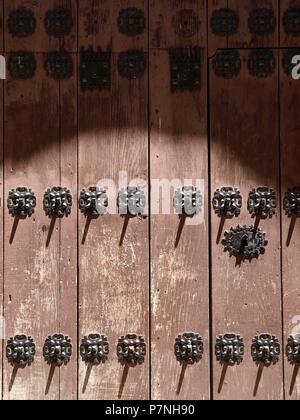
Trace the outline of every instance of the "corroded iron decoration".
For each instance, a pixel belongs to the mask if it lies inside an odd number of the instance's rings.
[[[195,35],[199,31],[200,23],[198,15],[191,9],[183,9],[178,11],[173,18],[172,23],[176,34],[180,36],[185,38],[189,38]]]
[[[145,15],[143,10],[138,9],[134,7],[130,7],[120,11],[118,18],[118,24],[119,32],[125,35],[130,36],[136,36],[143,33],[145,29],[146,23]]]
[[[28,79],[33,77],[35,73],[36,69],[36,61],[35,56],[33,52],[27,52],[21,51],[23,52],[13,52],[9,54],[8,63],[8,69],[10,74],[12,78],[17,79]]]
[[[216,339],[215,352],[217,360],[221,363],[232,365],[241,363],[243,359],[244,355],[244,344],[243,339],[240,335],[232,333],[227,333],[223,335],[219,335]]]
[[[49,36],[58,37],[63,37],[69,35],[73,27],[74,21],[71,10],[63,7],[58,7],[47,12],[44,20],[44,24],[46,31]]]
[[[20,8],[10,12],[7,22],[8,32],[14,37],[27,37],[31,35],[35,32],[36,26],[36,19],[33,11],[25,8]]]
[[[25,334],[20,334],[10,338],[7,343],[6,350],[6,355],[8,360],[11,364],[16,365],[22,367],[29,365],[34,361],[34,357],[36,352],[36,347],[33,338],[29,336],[23,335]]]
[[[300,8],[290,8],[284,13],[283,18],[283,25],[285,32],[289,35],[296,37],[300,36]]]
[[[48,337],[45,341],[43,349],[43,355],[48,364],[52,364],[60,366],[69,362],[72,354],[72,347],[71,340],[69,337],[62,334],[55,334]]]
[[[213,208],[216,214],[220,217],[228,216],[230,217],[239,215],[241,211],[242,205],[242,197],[239,189],[234,187],[223,187],[216,190],[213,197],[212,202]]]
[[[200,90],[201,78],[201,53],[199,48],[172,48],[170,51],[170,59],[171,81],[171,88],[173,92],[186,90],[191,91],[196,91]]]
[[[138,364],[142,364],[145,360],[146,352],[146,345],[145,340],[143,336],[139,336],[136,334],[128,334],[125,336],[121,336],[118,341],[117,348],[117,355],[119,360],[122,364],[126,364],[134,366]]]
[[[266,187],[257,187],[259,188],[254,188],[249,192],[248,203],[248,209],[251,215],[259,216],[264,217],[271,217],[275,214],[276,210],[276,194],[274,190],[270,188]]]
[[[34,192],[30,188],[24,187],[18,187],[18,188],[11,190],[9,193],[7,201],[7,206],[10,214],[14,216],[19,216],[23,217],[30,216],[34,213],[36,205],[36,198]]]
[[[300,334],[297,334],[293,336],[289,336],[286,348],[286,353],[288,360],[291,364],[295,364],[299,365],[300,363]]]
[[[239,225],[235,228],[232,227],[229,231],[225,231],[225,236],[223,242],[225,251],[227,251],[232,255],[237,256],[235,257],[250,258],[257,257],[265,252],[265,248],[268,243],[265,232],[260,229],[253,226],[241,226]]]
[[[265,78],[271,76],[274,72],[276,68],[276,60],[274,54],[272,50],[254,50],[249,53],[248,64],[247,62],[249,72],[252,76],[260,78]]]
[[[124,216],[128,215],[135,216],[144,214],[146,203],[146,197],[144,191],[139,187],[132,187],[131,186],[122,189],[118,195],[118,208],[119,214]]]
[[[283,202],[283,206],[286,213],[289,217],[296,216],[300,216],[300,187],[296,187],[294,188],[290,188],[285,194],[284,200]]]
[[[248,25],[250,32],[254,35],[262,35],[271,34],[275,32],[276,26],[276,17],[273,10],[264,8],[259,8],[254,10],[250,13],[248,21]]]
[[[215,35],[221,36],[225,37],[236,33],[239,26],[239,16],[235,11],[228,8],[220,8],[222,9],[215,10],[212,14],[210,22],[212,31]]]
[[[82,91],[91,90],[103,90],[111,88],[111,50],[103,51],[99,47],[95,52],[91,46],[86,49],[82,47],[80,57],[80,82]]]
[[[185,187],[179,188],[175,191],[174,200],[174,207],[177,214],[181,215],[190,216],[190,217],[200,213],[202,209],[202,196],[201,191],[197,187],[189,186],[183,186]]]
[[[231,79],[239,75],[241,70],[241,65],[242,67],[240,56],[238,51],[234,50],[224,50],[222,51],[218,51],[213,59],[213,68],[216,76],[225,78],[226,79]]]
[[[71,54],[65,51],[57,51],[53,52],[46,53],[46,58],[44,63],[44,67],[47,75],[55,80],[63,80],[71,77],[73,73],[73,62]]]
[[[128,51],[120,53],[118,59],[118,71],[121,77],[127,78],[129,80],[133,80],[143,76],[146,70],[147,66],[146,56],[143,51],[135,50],[128,50]]]
[[[96,364],[105,363],[108,357],[109,351],[109,346],[107,338],[105,335],[94,333],[92,333],[82,339],[80,349],[80,354],[83,361],[87,363]]]
[[[251,353],[253,360],[258,364],[262,364],[269,365],[277,363],[279,361],[280,351],[280,344],[278,339],[276,336],[266,333],[255,336],[252,341]]]
[[[105,189],[101,188],[97,186],[93,186],[86,190],[85,189],[81,191],[79,201],[79,207],[82,213],[88,216],[96,216],[105,214],[107,212],[108,202],[108,197]]]
[[[199,334],[191,332],[186,332],[176,338],[174,347],[175,355],[177,359],[180,363],[193,364],[200,361],[203,355],[203,342],[202,338]]]
[[[72,206],[72,196],[68,188],[59,186],[47,190],[44,195],[44,199],[43,203],[45,212],[47,216],[52,217],[52,216],[61,218],[70,214]]]

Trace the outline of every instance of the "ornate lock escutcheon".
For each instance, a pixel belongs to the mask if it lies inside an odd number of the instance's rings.
[[[178,335],[175,340],[174,350],[176,358],[180,363],[191,364],[197,363],[202,359],[203,355],[203,342],[202,338],[199,334],[191,332],[188,332]]]
[[[118,26],[119,32],[125,35],[130,36],[136,36],[143,33],[145,29],[146,24],[146,20],[145,15],[143,10],[138,9],[134,7],[130,7],[120,11],[118,18]]]
[[[44,24],[46,31],[49,36],[60,38],[66,36],[70,34],[74,23],[74,21],[71,10],[63,7],[58,7],[47,12],[44,20]]]
[[[47,216],[52,217],[57,217],[61,218],[67,216],[71,213],[72,203],[72,196],[69,189],[59,186],[47,190],[44,195],[44,199],[43,202],[44,206],[44,210]]]
[[[134,216],[141,215],[145,212],[146,202],[146,197],[144,191],[139,187],[129,187],[123,189],[119,192],[118,197],[118,211],[120,215],[125,216],[129,215]]]
[[[285,194],[283,202],[283,207],[287,215],[290,217],[294,216],[299,217],[300,215],[300,187],[289,188],[288,190]]]
[[[34,213],[36,205],[36,198],[34,192],[30,188],[24,187],[19,187],[8,192],[9,193],[7,201],[7,206],[10,214],[14,216],[19,216],[23,217],[30,216]]]
[[[183,186],[185,187],[179,188],[175,191],[174,198],[174,207],[177,214],[191,217],[195,215],[200,213],[202,209],[203,201],[201,191],[197,187],[189,186]]]
[[[46,54],[46,58],[44,64],[45,71],[48,76],[55,80],[63,80],[71,77],[73,73],[73,62],[71,54],[65,51],[61,51],[57,52],[50,52]]]
[[[108,202],[108,197],[105,189],[97,186],[93,186],[86,190],[85,189],[81,191],[79,201],[79,207],[82,213],[88,216],[96,216],[105,214],[107,212]]]
[[[72,353],[72,345],[71,340],[69,337],[62,334],[55,334],[46,338],[43,349],[43,354],[45,361],[49,364],[53,364],[59,366],[66,365],[70,360]]]
[[[300,363],[300,334],[295,334],[297,335],[291,336],[289,337],[287,343],[286,349],[286,353],[288,360],[291,364],[295,364],[299,365]]]
[[[249,211],[251,215],[263,217],[271,217],[275,214],[276,210],[277,203],[276,194],[274,190],[270,188],[266,187],[259,187],[257,188],[253,188],[249,193],[247,206]]]
[[[268,243],[265,232],[260,229],[253,226],[241,226],[239,225],[235,228],[232,227],[229,231],[225,231],[225,236],[223,242],[224,250],[237,257],[246,258],[252,258],[257,257],[265,252],[265,248]]]
[[[242,206],[242,197],[239,189],[234,187],[223,187],[216,190],[213,197],[212,202],[213,208],[216,214],[220,217],[230,217],[237,216],[240,214]]]
[[[255,336],[253,339],[251,347],[251,353],[253,360],[258,364],[270,365],[278,362],[280,354],[280,344],[278,339],[276,336],[266,333]]]
[[[300,36],[300,8],[290,8],[284,13],[283,18],[283,23],[284,31],[289,35],[296,37]]]
[[[222,9],[215,10],[212,14],[210,21],[212,32],[216,35],[225,37],[226,36],[232,35],[237,32],[239,25],[239,16],[235,11],[228,8],[220,8]]]
[[[109,90],[111,87],[111,50],[103,51],[99,47],[95,52],[91,46],[86,49],[82,47],[80,57],[80,82],[82,91],[91,90]]]
[[[276,68],[276,60],[274,54],[272,50],[254,50],[249,53],[248,61],[247,64],[249,72],[252,76],[260,78],[265,78],[271,76],[275,72]]]
[[[173,18],[172,22],[175,33],[180,36],[185,38],[189,38],[195,35],[199,31],[200,23],[199,18],[195,11],[191,9],[183,9],[179,10]]]
[[[241,65],[242,67],[240,56],[238,51],[234,50],[223,50],[217,52],[212,62],[214,71],[216,76],[225,78],[226,79],[231,79],[239,75],[241,70]]]
[[[137,364],[141,364],[145,361],[146,351],[146,345],[145,340],[143,336],[139,336],[136,334],[128,334],[125,336],[121,336],[118,341],[117,348],[117,355],[120,363],[125,364],[132,366],[136,366]]]
[[[34,361],[34,357],[36,352],[36,347],[33,338],[29,336],[23,335],[25,334],[21,334],[10,338],[7,343],[6,350],[6,356],[9,362],[9,363],[22,367],[29,365]]]
[[[244,344],[243,339],[240,335],[232,333],[227,333],[223,335],[219,335],[216,339],[215,352],[217,361],[221,363],[230,365],[239,364],[243,361],[244,353]]]
[[[295,65],[296,64],[293,64],[292,60],[294,56],[300,56],[300,48],[293,48],[285,50],[284,50],[282,58],[282,65],[285,72],[288,76],[291,76],[292,75],[292,71]]]
[[[33,11],[25,8],[20,8],[10,12],[7,21],[7,25],[9,33],[14,37],[19,37],[19,38],[31,36],[35,32],[36,26],[36,19]]]
[[[170,53],[171,89],[173,92],[186,90],[191,91],[196,91],[200,90],[201,78],[201,52],[200,48],[171,48]]]
[[[105,363],[108,357],[109,351],[109,346],[107,338],[105,335],[94,333],[84,337],[81,341],[80,352],[83,361],[87,363],[96,364]]]
[[[8,63],[8,69],[10,74],[13,79],[29,79],[33,77],[35,73],[36,69],[36,61],[35,56],[33,52],[26,52],[13,52],[9,54]]]
[[[258,8],[250,12],[248,20],[248,25],[250,32],[254,35],[265,35],[274,33],[276,28],[276,17],[274,11],[271,9],[262,8]]]
[[[128,51],[120,53],[118,59],[118,71],[121,77],[123,77],[129,80],[133,80],[143,76],[146,70],[147,66],[146,56],[143,51],[133,50],[128,50]]]

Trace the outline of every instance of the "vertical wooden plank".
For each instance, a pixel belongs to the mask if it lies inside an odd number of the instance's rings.
[[[4,227],[3,223],[4,203],[3,178],[3,169],[4,161],[3,150],[4,146],[3,139],[3,95],[4,81],[1,80],[0,83],[0,340],[4,340],[5,330],[5,326],[3,314],[3,288],[4,284],[3,267],[3,231]],[[3,0],[0,3],[0,51],[3,52]],[[0,349],[0,378],[1,382],[0,387],[0,399],[2,399],[2,383],[3,371],[2,356],[3,347],[1,344]]]
[[[208,56],[211,57],[215,54],[218,48],[226,48],[228,45],[228,36],[216,32],[214,28],[214,23],[216,18],[216,14],[219,13],[223,9],[228,9],[228,0],[216,0],[212,1],[208,1]]]
[[[151,361],[152,399],[184,400],[189,399],[209,399],[209,319],[208,238],[207,199],[208,158],[207,143],[207,134],[206,43],[205,38],[206,2],[150,2],[150,33],[155,33],[158,15],[162,21],[160,44],[154,45],[150,55],[151,151],[151,272],[151,321],[152,353]],[[190,41],[195,42],[200,47],[201,63],[201,91],[193,91],[171,92],[169,52],[165,47],[181,46]],[[191,224],[191,220],[186,221],[184,226],[173,210],[174,181],[183,185],[199,185],[199,180],[203,180],[201,187],[203,197],[202,220]],[[174,347],[176,336],[186,332],[193,332],[201,335],[204,342],[204,354],[201,362],[187,366],[177,361],[174,352]],[[194,10],[201,24],[196,38],[180,39],[170,24],[170,17],[180,12],[181,8]],[[158,214],[157,205],[160,198],[170,205],[170,214]],[[162,185],[166,181],[172,185],[171,191],[162,187],[161,198],[157,185]]]
[[[95,332],[105,334],[108,338],[110,349],[108,360],[105,364],[94,366],[86,365],[80,360],[79,367],[79,399],[149,399],[149,369],[148,358],[150,347],[148,332],[149,328],[148,243],[149,239],[147,218],[134,217],[130,219],[126,230],[125,219],[115,213],[116,195],[120,189],[119,183],[120,171],[126,171],[128,181],[123,184],[125,188],[131,180],[133,185],[147,184],[148,176],[148,82],[147,71],[141,76],[132,81],[122,77],[118,72],[118,62],[119,54],[113,48],[111,68],[111,90],[93,91],[79,91],[79,191],[98,184],[110,187],[110,179],[115,185],[115,190],[109,187],[108,192],[111,213],[89,221],[80,213],[79,222],[79,324],[80,338]],[[129,333],[136,333],[144,336],[147,344],[147,356],[144,364],[133,367],[123,366],[118,361],[116,350],[118,338]],[[80,39],[80,47],[90,45],[99,46],[105,49],[110,42],[102,37],[102,31],[96,31],[92,38]],[[79,28],[83,28],[86,16],[95,13],[90,1],[81,1]],[[106,16],[110,2],[98,2],[98,16]],[[142,37],[139,46],[147,54],[148,43]],[[115,22],[120,10],[114,7],[111,19]],[[127,0],[118,3],[123,9],[133,4]],[[142,181],[133,181],[138,178]],[[109,181],[99,182],[105,179]]]
[[[299,15],[300,4],[300,0],[281,0],[280,5],[280,47],[288,47],[290,48],[295,47],[299,47],[300,37],[299,30],[296,29],[300,27],[297,22],[297,14]],[[294,21],[293,17],[296,18]]]
[[[278,91],[278,67],[277,52],[273,51],[276,58],[277,68],[271,76],[261,79],[251,76],[247,69],[248,51],[239,51],[243,65],[240,74],[232,79],[217,77],[210,61],[210,92],[211,106],[210,115],[211,137],[211,184],[212,192],[218,188],[231,186],[240,188],[243,199],[243,206],[240,216],[236,218],[221,219],[216,215],[212,215],[212,288],[213,340],[218,335],[229,333],[241,334],[245,344],[245,357],[240,365],[224,367],[215,360],[213,365],[214,391],[214,399],[279,399],[283,398],[282,355],[278,364],[260,370],[252,360],[250,349],[253,336],[262,333],[275,334],[281,342],[282,334],[281,311],[280,221],[280,211],[270,219],[260,219],[259,226],[266,234],[269,241],[264,255],[249,260],[241,261],[225,252],[222,242],[225,231],[238,225],[253,225],[258,222],[251,217],[247,209],[248,192],[253,188],[265,186],[276,190],[279,208],[279,138]]]
[[[57,50],[61,47],[68,51],[77,52],[77,2],[72,0],[48,0],[44,2],[34,0],[29,2],[26,0],[4,0],[5,10],[4,18],[6,30],[5,43],[5,47],[6,51],[26,50],[31,49],[32,51],[41,52]],[[27,36],[17,36],[11,33],[10,29],[9,20],[11,13],[20,9],[24,9],[33,12],[35,23],[34,31]],[[63,8],[70,12],[70,18],[66,35],[59,37],[48,34],[45,27],[45,19],[48,12],[58,8]]]

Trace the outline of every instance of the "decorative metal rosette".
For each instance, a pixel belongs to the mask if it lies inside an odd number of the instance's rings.
[[[18,187],[18,188],[11,190],[9,193],[7,201],[7,206],[10,214],[14,216],[21,216],[23,217],[30,216],[34,213],[36,206],[36,198],[34,192],[30,189],[26,187]]]
[[[7,27],[9,32],[13,37],[17,37],[21,38],[23,37],[27,37],[31,35],[35,32],[36,26],[36,19],[33,11],[22,7],[18,9],[10,11],[7,21]]]
[[[58,7],[47,12],[44,20],[44,24],[46,31],[49,36],[57,37],[57,38],[66,36],[70,34],[74,23],[74,21],[71,10],[63,7]]]
[[[83,361],[87,363],[96,364],[105,363],[108,357],[109,351],[109,346],[108,341],[106,336],[101,334],[96,333],[92,333],[85,337],[81,340],[80,353]]]
[[[221,363],[232,365],[236,364],[240,364],[243,360],[244,354],[244,344],[243,339],[240,335],[232,333],[227,333],[223,335],[219,335],[216,339],[215,352],[217,360]]]
[[[258,364],[262,364],[269,365],[277,363],[279,361],[280,351],[280,344],[278,339],[276,336],[266,333],[255,336],[252,341],[251,353],[253,360]]]
[[[299,365],[300,363],[300,334],[295,334],[297,335],[291,336],[289,337],[287,343],[286,349],[286,353],[288,360],[291,364],[295,364]]]
[[[198,362],[202,359],[203,355],[203,342],[202,338],[199,334],[191,332],[186,332],[181,335],[181,334],[176,337],[175,342],[174,349],[177,360],[181,363],[193,364]]]
[[[67,216],[71,213],[72,203],[72,196],[69,189],[59,186],[50,188],[45,192],[43,204],[44,204],[44,210],[47,216],[52,217],[52,216],[61,218]]]
[[[120,215],[124,216],[128,215],[135,216],[144,214],[146,205],[146,197],[144,191],[139,187],[132,187],[131,186],[122,189],[118,195],[118,211]]]
[[[120,53],[118,59],[118,69],[120,76],[128,79],[129,80],[133,80],[143,76],[146,70],[147,66],[146,54],[142,51],[136,50],[128,50],[128,51]]]
[[[199,31],[200,23],[199,17],[195,11],[191,9],[183,9],[178,11],[173,18],[172,23],[176,34],[185,38],[189,38],[195,35]]]
[[[275,214],[276,210],[277,203],[276,194],[274,190],[270,188],[266,187],[257,187],[259,188],[254,188],[249,192],[248,203],[248,209],[251,215],[266,217],[271,217]]]
[[[269,77],[275,72],[276,68],[276,61],[275,56],[272,50],[266,50],[256,50],[250,51],[248,59],[248,64],[247,62],[249,72],[252,76],[260,78],[264,78]]]
[[[296,216],[300,216],[300,187],[289,188],[288,190],[285,194],[283,204],[284,209],[286,213],[289,217]]]
[[[101,188],[97,186],[93,186],[86,190],[86,189],[82,190],[80,194],[79,203],[79,207],[82,213],[88,216],[96,216],[105,214],[107,212],[108,202],[108,197],[105,189]]]
[[[222,8],[214,11],[212,14],[210,22],[212,32],[216,35],[225,37],[236,33],[239,25],[239,16],[235,11],[228,8]]]
[[[293,7],[287,10],[286,10],[283,16],[283,24],[284,30],[287,34],[291,36],[296,37],[300,36],[300,8],[294,7]]]
[[[202,209],[203,201],[201,191],[197,187],[189,186],[183,186],[182,188],[178,188],[175,192],[174,199],[174,207],[177,214],[191,217],[195,215],[200,213]]]
[[[130,36],[136,36],[143,33],[145,29],[146,23],[146,19],[143,10],[138,9],[134,7],[130,7],[120,11],[118,18],[118,26],[119,32],[125,35]]]
[[[143,336],[139,336],[136,334],[128,334],[125,336],[121,336],[118,341],[117,348],[117,355],[119,360],[122,364],[126,364],[134,366],[138,364],[142,364],[145,360],[146,352],[146,345],[145,340]]]
[[[238,226],[234,228],[232,227],[229,231],[225,231],[225,236],[223,242],[224,246],[224,250],[237,257],[248,258],[258,257],[261,254],[263,254],[268,243],[265,232],[253,226],[242,226],[238,225]]]
[[[8,360],[11,364],[16,365],[22,367],[29,365],[34,361],[34,357],[36,352],[36,347],[33,338],[24,334],[20,334],[10,338],[7,343],[6,350],[6,356]]]
[[[45,359],[48,364],[53,364],[59,366],[69,363],[72,353],[72,347],[71,340],[69,337],[62,334],[55,334],[48,337],[45,341],[43,349],[43,355]]]
[[[33,52],[27,52],[22,51],[18,52],[13,52],[9,54],[8,61],[8,69],[10,74],[13,79],[29,79],[33,77],[35,73],[37,67],[35,56]]]
[[[44,64],[45,71],[48,76],[55,80],[63,80],[71,77],[73,73],[73,60],[71,54],[65,51],[57,51],[53,52],[46,53],[46,58]]]
[[[85,50],[82,46],[80,56],[80,82],[82,91],[103,90],[109,90],[111,87],[111,50],[103,51],[99,47],[95,52],[91,46],[86,49]]]
[[[276,17],[274,12],[272,9],[262,8],[257,8],[259,9],[251,10],[248,21],[248,26],[251,33],[255,35],[265,35],[274,33],[276,28]]]
[[[219,217],[226,216],[237,216],[240,214],[242,206],[242,196],[239,189],[234,187],[223,187],[216,190],[213,197],[212,202],[213,208],[215,212]]]
[[[216,76],[225,78],[226,79],[231,79],[239,75],[241,70],[242,65],[239,53],[237,50],[223,50],[217,52],[212,62],[214,71]]]
[[[172,48],[169,53],[170,61],[170,69],[171,73],[170,77],[171,83],[171,88],[173,92],[180,91],[196,91],[200,90],[201,80],[201,53],[200,48]]]

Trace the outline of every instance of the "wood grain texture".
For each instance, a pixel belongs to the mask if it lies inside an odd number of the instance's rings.
[[[148,0],[119,0],[98,0],[90,1],[85,0],[80,1],[79,10],[80,19],[79,20],[79,45],[86,47],[90,45],[94,47],[102,46],[102,48],[110,47],[114,52],[119,52],[130,49],[144,49],[148,48]],[[143,11],[145,15],[145,28],[144,32],[138,35],[129,37],[121,33],[118,28],[118,17],[121,10],[133,7]]]
[[[10,51],[31,50],[37,52],[43,52],[55,50],[62,48],[68,51],[77,52],[77,2],[73,0],[49,0],[45,1],[33,0],[4,0],[4,19],[6,27],[5,40],[5,50]],[[58,7],[64,7],[71,10],[73,18],[73,25],[70,34],[62,38],[58,38],[53,36],[50,37],[45,30],[44,19],[48,11]],[[36,20],[36,28],[34,33],[27,37],[17,37],[11,35],[7,28],[7,22],[10,12],[20,8],[24,8],[34,12]]]
[[[206,29],[206,1],[202,0],[149,0],[149,8],[151,11],[149,18],[149,26],[150,48],[161,48],[163,49],[173,47],[191,47],[199,45],[204,45]]]
[[[281,67],[280,99],[281,113],[281,159],[282,177],[281,181],[282,197],[289,188],[300,186],[300,178],[298,166],[300,156],[299,143],[299,132],[300,128],[299,124],[300,86],[298,81],[293,80],[291,76],[286,74]],[[284,334],[284,345],[286,345],[289,336],[300,333],[300,315],[299,310],[300,304],[299,281],[299,260],[298,255],[300,240],[299,218],[289,218],[283,210],[282,215],[282,262],[283,296]],[[298,368],[290,365],[286,359],[285,364],[285,376],[286,398],[298,400],[300,397],[300,381]],[[285,52],[282,50],[281,58]]]
[[[300,0],[281,0],[280,3],[280,13],[281,17],[280,22],[280,47],[299,47],[300,42],[300,38],[299,35],[297,36],[292,35],[287,33],[284,28],[283,21],[284,14],[291,8],[300,8]]]
[[[250,349],[252,339],[256,334],[268,332],[282,339],[281,308],[280,223],[280,210],[273,219],[260,220],[259,227],[266,232],[269,242],[265,254],[256,259],[240,262],[225,251],[221,241],[224,236],[224,231],[239,224],[255,225],[247,209],[247,199],[250,189],[260,186],[267,186],[274,189],[279,196],[279,126],[278,103],[278,70],[271,76],[265,79],[254,78],[248,72],[246,63],[248,51],[239,51],[243,63],[241,75],[230,80],[216,77],[211,64],[210,69],[210,84],[211,170],[211,184],[212,192],[223,186],[234,186],[240,188],[243,198],[243,206],[241,214],[237,219],[225,219],[224,226],[216,215],[212,214],[212,306],[213,340],[217,335],[229,332],[243,335],[245,345],[245,357],[241,365],[228,368],[225,372],[221,365],[214,360],[213,368],[214,388],[213,399],[279,399],[283,398],[282,355],[279,364],[263,369],[261,377],[258,368],[252,360]]]
[[[211,20],[213,13],[221,9],[227,8],[228,6],[228,0],[209,0],[208,3],[208,56],[211,57],[215,54],[217,49],[222,48],[227,48],[228,46],[228,37],[226,36],[221,36],[217,35],[212,31]]]
[[[3,155],[3,86],[4,82],[2,80],[0,83],[0,339],[3,340],[5,335],[5,325],[3,315],[3,288],[4,284],[3,261],[3,249],[4,211],[5,207],[4,192],[3,169],[4,162]],[[2,355],[3,348],[1,344],[0,349],[0,378],[1,382],[0,387],[0,399],[2,399],[2,376],[3,372],[2,367]]]

